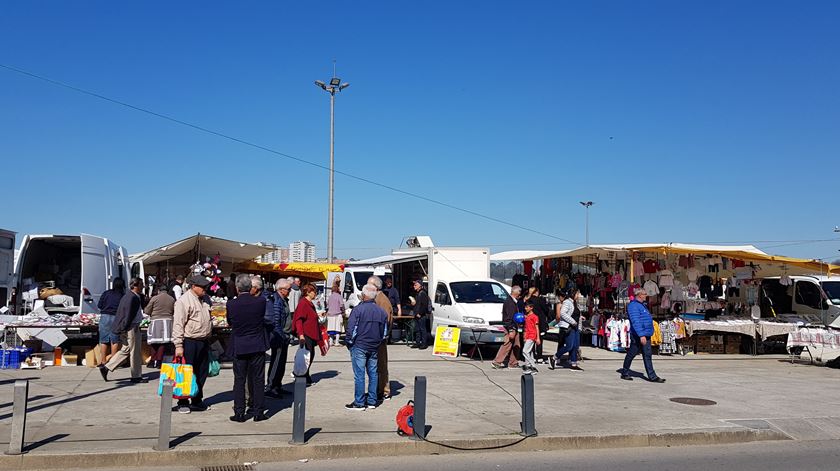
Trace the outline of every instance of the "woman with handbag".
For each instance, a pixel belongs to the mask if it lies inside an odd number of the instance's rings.
[[[310,372],[311,365],[314,360],[315,345],[323,345],[324,342],[320,332],[319,318],[313,303],[314,300],[317,296],[317,289],[312,283],[308,283],[301,288],[302,297],[297,307],[294,312],[293,321],[294,332],[297,334],[301,347],[309,351],[309,363],[305,374],[307,385],[313,384]]]

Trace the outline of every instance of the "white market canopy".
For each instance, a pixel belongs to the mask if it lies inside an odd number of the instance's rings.
[[[576,249],[550,252],[542,251],[513,251],[503,252],[491,255],[491,261],[528,261],[566,257],[575,257],[595,255],[602,257],[609,257],[610,253],[625,252],[658,252],[674,254],[706,254],[726,256],[732,258],[796,267],[804,272],[823,273],[840,273],[840,267],[827,264],[818,260],[799,259],[768,254],[751,245],[741,245],[733,246],[673,243],[646,243],[642,244],[614,244],[583,246]]]
[[[180,256],[193,253],[211,256],[219,253],[223,261],[237,263],[255,259],[274,250],[272,247],[229,240],[202,234],[197,234],[190,237],[141,253],[130,255],[131,263],[141,262],[145,265],[151,265],[172,260]]]

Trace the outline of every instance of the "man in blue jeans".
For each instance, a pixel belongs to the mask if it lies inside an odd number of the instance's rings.
[[[638,354],[640,349],[642,354],[647,375],[649,381],[657,383],[664,383],[665,379],[658,377],[655,372],[653,366],[650,339],[654,332],[652,317],[647,307],[643,303],[647,298],[647,294],[644,290],[638,289],[635,294],[636,299],[630,302],[627,309],[630,322],[630,329],[631,343],[626,355],[621,373],[621,379],[626,380],[630,380],[634,379],[630,375],[630,368],[632,361]]]
[[[378,382],[377,363],[378,359],[377,354],[380,344],[388,337],[387,322],[388,317],[386,312],[374,302],[378,291],[376,286],[367,283],[362,290],[363,302],[353,308],[349,317],[346,332],[345,342],[350,349],[352,365],[354,374],[354,401],[346,405],[346,409],[356,411],[363,411],[367,409],[374,409],[378,406],[377,389]],[[365,391],[365,376],[366,372],[368,377],[368,384],[367,395]]]

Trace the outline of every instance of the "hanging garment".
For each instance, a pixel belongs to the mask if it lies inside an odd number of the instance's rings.
[[[659,272],[659,283],[658,283],[660,287],[673,287],[674,283],[674,273],[670,270],[666,269]]]
[[[651,346],[659,346],[662,342],[662,336],[660,327],[659,323],[653,322],[653,334],[650,339],[651,343]]]
[[[659,350],[660,354],[673,354],[676,350],[676,323],[667,320],[660,323],[660,328],[662,336],[662,343]]]

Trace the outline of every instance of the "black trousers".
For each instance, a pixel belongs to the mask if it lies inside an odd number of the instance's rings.
[[[203,403],[203,390],[209,371],[209,363],[210,343],[208,339],[197,340],[197,339],[184,338],[183,346],[184,352],[184,358],[187,364],[192,365],[193,369],[193,373],[196,379],[198,387],[198,392],[191,400],[192,404],[198,405]],[[180,398],[177,405],[182,406],[189,405],[190,400]]]
[[[415,319],[415,344],[422,346],[428,346],[428,341],[429,335],[427,323],[428,323],[428,316],[422,316]]]
[[[288,341],[283,341],[280,347],[271,349],[271,355],[268,375],[266,385],[268,389],[273,389],[279,392],[282,388],[282,382],[285,374],[289,345]]]
[[[234,404],[233,409],[236,414],[244,414],[246,406],[245,388],[247,384],[250,395],[250,401],[256,413],[264,412],[264,394],[263,385],[265,381],[265,352],[260,352],[242,355],[236,355],[233,362],[234,384],[233,392],[234,396]]]

